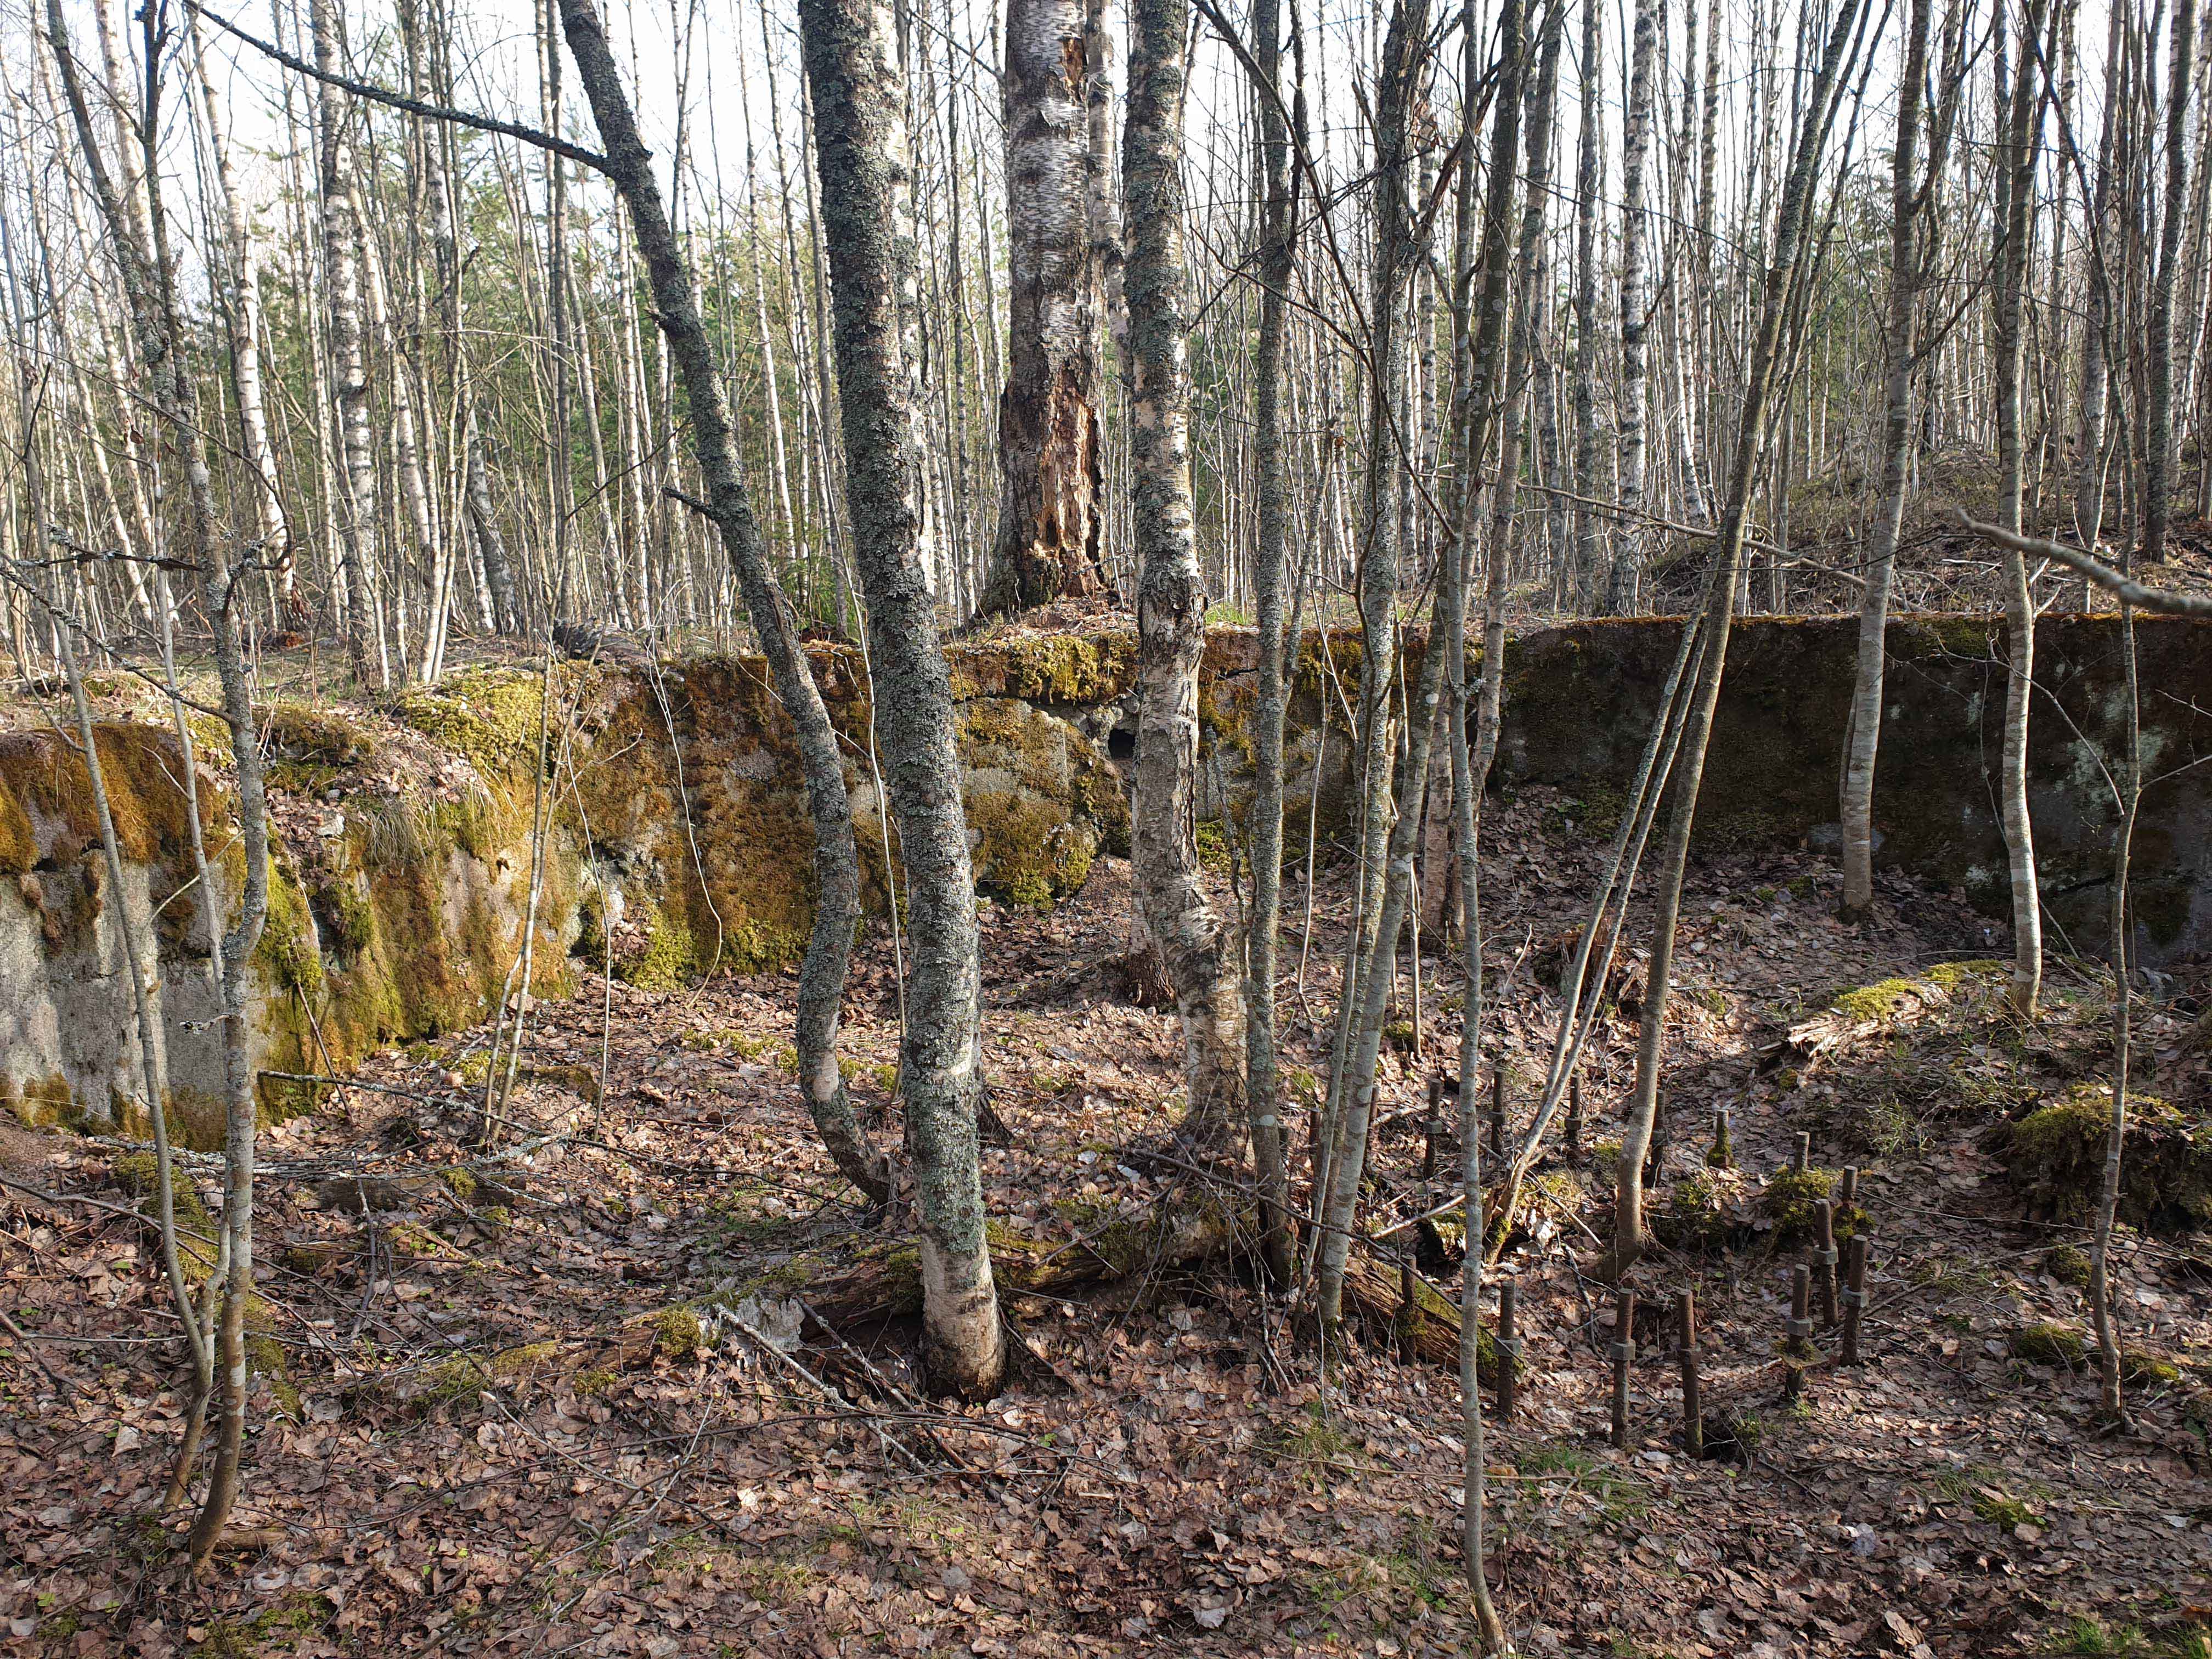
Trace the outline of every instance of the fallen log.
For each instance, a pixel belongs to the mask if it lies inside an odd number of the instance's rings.
[[[1201,1204],[1078,1213],[1070,1236],[1033,1237],[994,1223],[988,1235],[994,1279],[1003,1297],[1059,1293],[1229,1259],[1257,1236],[1252,1219],[1221,1205]],[[803,1296],[815,1317],[830,1328],[915,1316],[921,1309],[919,1249],[913,1242],[854,1238],[838,1248],[806,1252],[720,1288],[711,1299],[732,1305],[743,1300]],[[1345,1293],[1347,1306],[1374,1340],[1427,1363],[1452,1368],[1458,1364],[1461,1320],[1454,1301],[1431,1282],[1373,1249],[1355,1250],[1347,1263]],[[1478,1335],[1481,1380],[1493,1383],[1496,1356],[1486,1328]]]

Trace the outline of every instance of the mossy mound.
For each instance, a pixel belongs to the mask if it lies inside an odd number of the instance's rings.
[[[2073,1327],[2048,1322],[2024,1324],[2011,1332],[2007,1340],[2008,1351],[2014,1357],[2033,1364],[2058,1365],[2071,1370],[2080,1370],[2091,1352],[2084,1334]]]
[[[1891,1018],[1917,1001],[1919,987],[1914,981],[1896,978],[1845,992],[1835,999],[1834,1006],[1838,1012],[1856,1021],[1882,1022]]]
[[[2092,1276],[2092,1261],[2086,1252],[2070,1244],[2059,1244],[2045,1252],[2042,1263],[2044,1270],[2060,1283],[2083,1289],[2088,1288]]]
[[[2009,974],[2009,964],[1992,960],[1969,960],[1937,964],[1921,975],[1893,978],[1839,992],[1832,999],[1831,1007],[1837,1015],[1856,1024],[1887,1026],[1922,1010],[1935,1010],[1972,999],[2002,985]]]
[[[318,707],[282,699],[261,712],[265,784],[273,790],[319,793],[356,776],[362,769],[375,764],[380,747],[376,733],[364,723],[328,707]]]
[[[1778,1170],[1769,1179],[1759,1199],[1759,1211],[1771,1224],[1777,1244],[1801,1243],[1817,1235],[1819,1202],[1832,1198],[1838,1175],[1834,1170],[1817,1168]]]
[[[2022,1194],[2031,1215],[2040,1219],[2081,1222],[2091,1216],[2101,1186],[2111,1118],[2111,1090],[2100,1083],[2085,1083],[2001,1127],[1992,1138],[2011,1183]],[[2212,1220],[2212,1121],[2201,1112],[2185,1111],[2154,1096],[2130,1094],[2118,1212],[2121,1220],[2148,1231],[2167,1234],[2200,1228]]]
[[[697,1311],[688,1304],[678,1304],[661,1310],[652,1321],[656,1351],[672,1360],[683,1361],[696,1358],[704,1343],[704,1329]]]

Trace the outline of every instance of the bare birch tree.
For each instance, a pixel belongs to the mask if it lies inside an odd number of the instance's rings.
[[[853,545],[865,596],[888,790],[907,877],[912,962],[901,1072],[908,1144],[915,1158],[927,1362],[935,1387],[971,1400],[996,1392],[1006,1352],[984,1225],[977,1134],[978,936],[951,690],[921,547],[923,471],[915,445],[915,354],[908,336],[916,297],[909,149],[894,16],[876,0],[801,0],[799,27],[813,109]]]

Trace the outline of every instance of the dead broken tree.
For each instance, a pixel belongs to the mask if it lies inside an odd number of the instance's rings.
[[[1092,221],[1111,193],[1091,189],[1091,174],[1110,167],[1110,155],[1093,153],[1094,142],[1110,150],[1110,125],[1088,119],[1092,99],[1105,96],[1104,31],[1091,25],[1099,0],[1010,0],[1006,14],[1003,88],[1008,228],[1007,373],[999,409],[1001,503],[982,609],[994,614],[1016,611],[1102,590],[1102,358],[1106,300],[1103,229]]]
[[[1168,1269],[1194,1269],[1222,1261],[1251,1243],[1251,1218],[1224,1200],[1244,1195],[1224,1190],[1224,1196],[1172,1194],[1152,1206],[1112,1212],[1079,1225],[1073,1237],[1034,1239],[1001,1233],[992,1243],[994,1279],[1003,1297],[1055,1293],[1136,1279]],[[914,1250],[887,1241],[793,1261],[756,1285],[726,1286],[724,1296],[788,1294],[788,1285],[799,1284],[809,1310],[833,1328],[915,1315],[921,1309],[921,1281]],[[1458,1366],[1462,1322],[1451,1297],[1416,1274],[1411,1299],[1406,1296],[1400,1259],[1377,1248],[1362,1248],[1346,1263],[1346,1308],[1378,1343],[1433,1366]],[[1480,1376],[1486,1386],[1495,1383],[1496,1350],[1486,1331],[1478,1334]]]

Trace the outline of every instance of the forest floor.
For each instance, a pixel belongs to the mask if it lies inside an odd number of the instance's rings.
[[[988,1406],[942,1408],[913,1401],[910,1321],[823,1333],[779,1294],[708,1301],[718,1287],[767,1282],[805,1297],[808,1271],[884,1249],[819,1150],[789,1073],[790,980],[765,977],[655,995],[588,978],[574,999],[538,1007],[500,1146],[482,1145],[483,1029],[373,1061],[316,1110],[267,1133],[256,1243],[269,1304],[239,1527],[251,1535],[198,1586],[181,1577],[178,1519],[155,1513],[183,1412],[164,1293],[123,1148],[0,1128],[0,1303],[23,1335],[0,1334],[0,1653],[682,1655],[1462,1652],[1471,1637],[1459,1549],[1460,1407],[1454,1372],[1395,1358],[1378,1331],[1319,1373],[1308,1331],[1232,1263],[1010,1299],[1007,1311],[1039,1362]],[[1670,1143],[1654,1203],[1696,1237],[1643,1267],[1629,1449],[1607,1444],[1610,1292],[1584,1274],[1607,1206],[1598,1173],[1632,1066],[1635,1021],[1614,1018],[1592,1043],[1586,1155],[1551,1160],[1536,1219],[1500,1264],[1517,1282],[1527,1346],[1520,1407],[1490,1438],[1493,1589],[1522,1652],[1660,1656],[2201,1654],[2211,1601],[2212,1245],[2126,1233],[2118,1269],[2135,1429],[2100,1427],[2094,1368],[2039,1324],[2086,1330],[2076,1225],[2032,1219],[1990,1145],[1990,1126],[2107,1066],[2109,993],[2090,970],[2055,962],[2048,1012],[2025,1026],[2003,1014],[1989,924],[1952,894],[1888,879],[1869,924],[1836,923],[1832,867],[1796,853],[1715,859],[1694,869],[1669,1046]],[[984,1004],[993,1106],[1012,1133],[983,1153],[989,1211],[1012,1234],[1083,1249],[1069,1214],[1142,1216],[1189,1196],[1167,1146],[1181,1076],[1174,1018],[1125,1003],[1113,974],[1127,913],[1127,866],[1108,860],[1058,913],[988,912]],[[1534,789],[1491,813],[1485,875],[1517,1120],[1557,1012],[1533,967],[1585,904],[1602,851],[1557,798]],[[1818,1364],[1790,1405],[1776,1355],[1801,1240],[1765,1183],[1806,1129],[1819,1166],[1856,1163],[1874,1255],[1863,1367]],[[1387,1060],[1377,1213],[1418,1214],[1425,1073],[1453,1060],[1457,974],[1436,955]],[[1324,1062],[1346,896],[1324,871],[1306,954],[1303,884],[1289,887],[1285,1046],[1300,1105]],[[865,1121],[884,1138],[897,1018],[889,945],[873,936],[855,975],[844,1040]],[[1687,1458],[1662,1303],[1698,1290],[1710,1411],[1737,1439],[1733,1460]],[[2139,1026],[2139,1064],[2169,1099],[2207,1103],[2212,1059],[2181,1044],[2194,983]],[[1705,1123],[1732,1109],[1736,1172],[1707,1173]]]

